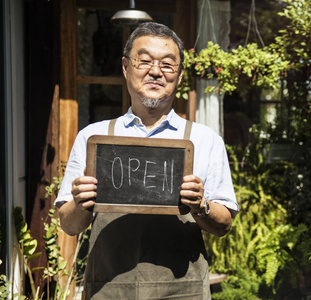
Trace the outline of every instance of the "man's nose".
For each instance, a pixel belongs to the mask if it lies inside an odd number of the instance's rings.
[[[154,61],[150,68],[149,73],[155,76],[163,76],[162,70],[161,70],[160,66],[159,61],[155,60],[157,61]]]

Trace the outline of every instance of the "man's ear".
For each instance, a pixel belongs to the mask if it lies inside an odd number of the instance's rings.
[[[129,60],[127,58],[123,56],[122,59],[122,69],[125,79],[127,79],[127,71]]]

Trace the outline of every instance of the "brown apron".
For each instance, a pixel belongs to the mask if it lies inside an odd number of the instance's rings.
[[[94,218],[90,240],[89,255],[85,275],[85,299],[99,300],[138,300],[169,299],[210,300],[209,274],[205,248],[201,231],[190,214],[178,216],[122,214],[110,213],[100,213]],[[186,122],[191,126],[186,126],[185,137],[189,139],[192,122]],[[108,134],[113,133],[113,125]]]

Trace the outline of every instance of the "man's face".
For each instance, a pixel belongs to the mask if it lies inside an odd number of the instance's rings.
[[[181,63],[178,47],[173,40],[166,38],[151,36],[148,35],[140,37],[134,40],[132,49],[130,55],[130,59],[123,57],[123,72],[126,79],[129,93],[130,93],[133,107],[140,105],[144,105],[150,108],[154,104],[171,106],[175,96],[176,90],[182,76],[182,72],[180,66],[175,66],[176,72],[170,74],[160,69],[159,62],[170,64],[172,65]],[[138,64],[134,59],[142,61],[158,61],[149,69],[141,69],[137,68]]]

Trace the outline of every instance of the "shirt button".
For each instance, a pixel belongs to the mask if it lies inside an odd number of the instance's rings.
[[[138,119],[136,119],[135,122],[137,125],[140,124],[140,120]]]

